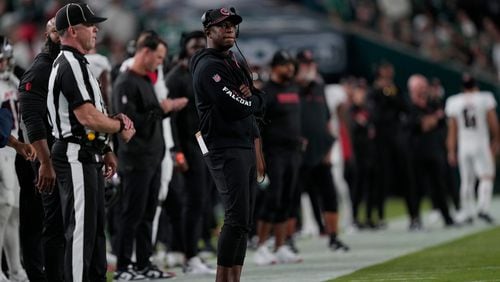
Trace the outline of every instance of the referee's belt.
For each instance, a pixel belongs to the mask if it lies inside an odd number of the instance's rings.
[[[82,148],[98,154],[102,154],[106,153],[105,150],[107,146],[106,142],[104,140],[98,139],[97,138],[91,141],[86,138],[88,137],[82,137],[71,136],[60,139],[61,141],[66,142],[77,144],[82,146]]]

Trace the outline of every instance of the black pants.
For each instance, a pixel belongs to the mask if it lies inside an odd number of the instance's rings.
[[[110,243],[111,248],[110,252],[116,256],[117,250],[117,242],[120,223],[121,203],[120,198],[121,200],[121,195],[122,187],[120,183],[117,188],[120,194],[117,202],[110,206],[107,206],[105,210],[106,216],[106,223],[107,237]]]
[[[221,150],[212,150],[205,156],[205,160],[214,181],[219,192],[221,201],[225,211],[224,222],[218,242],[218,252],[217,263],[219,266],[230,267],[237,265],[243,265],[246,251],[247,239],[251,224],[255,200],[256,178],[256,163],[255,150],[248,148],[230,148]]]
[[[269,178],[270,184],[264,191],[264,196],[262,205],[260,210],[259,217],[262,221],[273,223],[283,223],[289,218],[293,204],[293,199],[297,186],[298,172],[301,157],[299,152],[287,151],[280,152],[276,150],[266,152],[267,173]]]
[[[418,218],[420,202],[423,195],[428,192],[434,205],[440,212],[446,224],[449,224],[453,222],[450,216],[446,199],[446,186],[445,182],[446,174],[446,167],[445,158],[413,158],[413,164],[416,188],[416,192],[412,195],[417,198],[411,200],[416,203],[415,212]]]
[[[448,197],[452,200],[453,206],[457,211],[461,209],[460,203],[459,186],[458,182],[459,176],[458,167],[456,166],[450,166],[446,161],[446,169],[445,167],[446,179],[447,193]]]
[[[20,195],[20,240],[24,267],[28,275],[29,281],[63,281],[64,271],[63,272],[64,258],[64,234],[59,193],[56,185],[52,194],[42,194],[38,193],[35,187],[36,175],[38,173],[39,163],[33,164],[26,160],[17,154],[16,159],[16,170],[21,188]]]
[[[117,253],[117,270],[121,271],[126,270],[128,266],[132,263],[131,257],[135,246],[137,261],[137,268],[142,269],[150,265],[150,258],[153,252],[152,235],[152,226],[158,202],[158,196],[161,180],[161,166],[159,161],[157,164],[152,164],[152,167],[142,170],[132,170],[124,172],[121,176],[123,187],[123,192],[121,200],[121,206],[120,225],[118,234]]]
[[[198,249],[198,242],[201,236],[201,233],[203,214],[209,201],[208,200],[210,190],[208,170],[199,149],[195,143],[191,146],[186,146],[189,148],[185,153],[189,168],[184,174],[184,200],[183,217],[184,251],[187,260],[197,255]]]
[[[407,189],[413,183],[409,183],[411,178],[411,159],[409,155],[409,150],[406,137],[398,128],[384,128],[382,127],[377,129],[377,134],[375,138],[377,153],[377,164],[376,171],[378,183],[375,187],[375,197],[377,204],[379,220],[385,220],[384,210],[385,206],[385,200],[388,193],[396,193],[404,195],[408,193]]]
[[[180,172],[174,170],[169,186],[168,196],[162,205],[162,212],[159,221],[157,241],[164,243],[168,247],[168,251],[184,253],[184,238],[182,225],[183,223],[183,215],[181,211],[183,210],[182,196],[184,187],[181,174]]]
[[[309,193],[310,197],[320,199],[321,211],[332,212],[337,212],[338,210],[337,196],[331,171],[331,166],[322,163],[315,166],[302,165],[300,172],[299,191],[305,191]],[[300,207],[300,193],[295,193],[295,203]]]
[[[52,149],[52,156],[54,168],[56,172],[60,195],[66,244],[65,251],[65,281],[106,281],[106,247],[104,227],[105,222],[104,203],[104,182],[102,168],[102,163],[97,163],[99,155],[77,144],[60,141],[56,141]]]
[[[366,202],[366,222],[373,222],[372,211],[375,210],[376,206],[377,184],[375,180],[375,165],[373,159],[373,157],[367,154],[358,153],[356,151],[356,161],[354,171],[352,186],[352,195],[353,217],[355,221],[359,222],[359,208],[364,199]]]
[[[215,185],[212,180],[208,173],[209,178],[209,182],[206,200],[205,208],[203,212],[202,227],[201,234],[201,238],[204,242],[205,249],[210,250],[211,247],[215,251],[211,243],[213,232],[217,227],[217,221],[215,213],[214,208],[218,201],[218,197]]]

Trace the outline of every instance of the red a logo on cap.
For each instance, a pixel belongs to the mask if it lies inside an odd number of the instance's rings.
[[[221,8],[220,11],[221,14],[226,16],[230,15],[230,12],[225,8]]]

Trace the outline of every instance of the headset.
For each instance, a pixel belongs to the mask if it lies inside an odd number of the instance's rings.
[[[214,10],[212,9],[207,10],[202,16],[201,19],[202,24],[206,29],[206,27],[212,20],[209,14]]]

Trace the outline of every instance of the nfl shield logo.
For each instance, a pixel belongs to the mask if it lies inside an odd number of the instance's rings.
[[[221,77],[217,74],[216,74],[211,78],[216,82],[220,82],[221,81]]]

